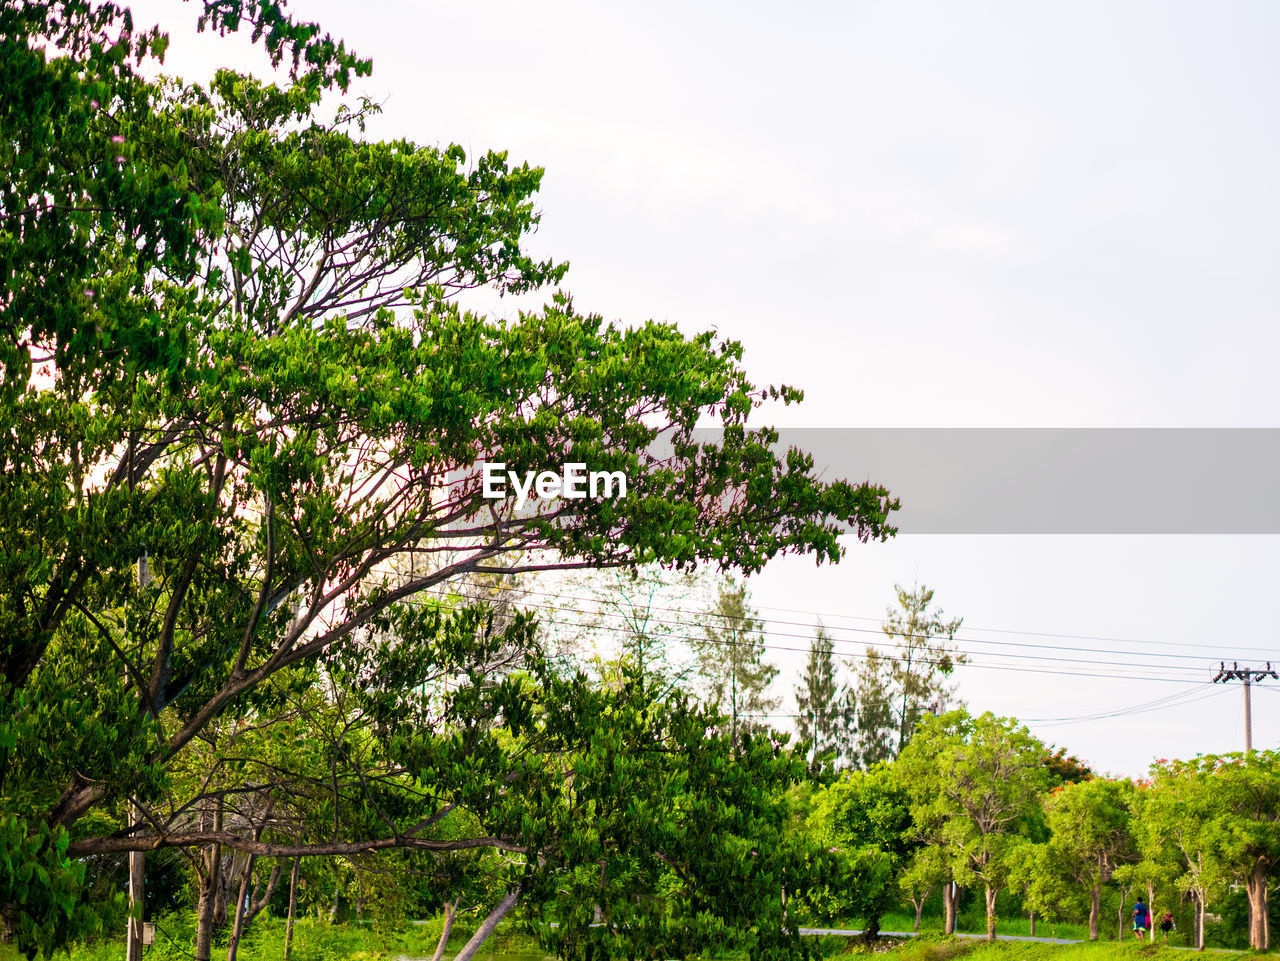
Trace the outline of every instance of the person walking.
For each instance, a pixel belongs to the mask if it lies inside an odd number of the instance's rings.
[[[1140,897],[1136,901],[1133,913],[1133,929],[1136,939],[1140,941],[1144,940],[1146,933],[1150,926],[1150,918],[1149,911],[1147,907]]]
[[[1167,943],[1171,931],[1176,930],[1176,925],[1173,916],[1170,912],[1165,912],[1162,916],[1158,924],[1158,930],[1162,933],[1164,941]]]

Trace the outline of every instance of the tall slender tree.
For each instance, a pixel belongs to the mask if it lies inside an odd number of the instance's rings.
[[[706,687],[707,701],[729,716],[732,742],[736,750],[740,746],[742,735],[765,726],[763,717],[778,707],[782,699],[769,696],[768,689],[780,670],[766,660],[762,621],[750,606],[748,588],[731,577],[726,577],[720,586],[715,604],[707,613],[701,638],[695,639],[695,653]]]
[[[795,692],[797,707],[797,731],[801,739],[812,742],[812,755],[815,760],[829,754],[838,763],[848,762],[853,746],[855,711],[855,697],[851,688],[840,680],[833,655],[833,643],[820,622],[815,635],[811,641],[805,673]]]
[[[954,635],[963,622],[961,618],[945,619],[941,609],[932,607],[934,591],[923,584],[910,589],[895,585],[897,606],[888,609],[882,631],[892,642],[892,652],[875,655],[871,647],[860,671],[860,686],[866,688],[866,696],[859,698],[863,712],[859,719],[860,760],[865,764],[898,756],[910,741],[921,718],[955,692],[946,682],[956,666],[968,658],[954,647]]]
[[[858,672],[853,695],[856,717],[852,756],[856,764],[867,769],[880,762],[891,760],[895,756],[893,739],[890,735],[892,728],[891,692],[888,673],[888,658],[875,648],[867,647],[862,665]]]

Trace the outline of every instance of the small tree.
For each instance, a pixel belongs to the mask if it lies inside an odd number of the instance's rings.
[[[1035,843],[1027,841],[1014,846],[1010,853],[1009,886],[1022,890],[1025,907],[1031,915],[1031,935],[1035,933],[1034,919],[1038,913],[1052,922],[1078,916],[1084,912],[1086,899],[1080,886],[1071,876],[1070,866],[1065,862],[1063,850],[1048,843]]]
[[[988,939],[994,940],[996,929],[995,905],[997,894],[1006,885],[1012,865],[1011,848],[1037,810],[1050,779],[1043,763],[1045,746],[1014,720],[998,718],[989,713],[975,718],[963,709],[937,717],[925,717],[916,736],[896,762],[895,769],[910,797],[912,821],[923,840],[940,843],[958,881],[970,880],[984,885]]]
[[[1098,940],[1102,887],[1109,883],[1116,866],[1136,859],[1136,844],[1131,831],[1131,808],[1134,789],[1131,781],[1095,778],[1058,787],[1046,800],[1045,807],[1051,836],[1049,857],[1045,863],[1063,872],[1073,881],[1089,892],[1089,939]]]
[[[1222,859],[1218,844],[1222,839],[1211,827],[1216,807],[1214,798],[1204,783],[1203,773],[1195,763],[1162,761],[1153,766],[1151,782],[1139,792],[1137,821],[1139,846],[1147,870],[1163,868],[1171,875],[1174,883],[1192,901],[1194,913],[1193,942],[1197,950],[1205,947],[1205,916],[1208,903],[1226,889],[1221,870]],[[1134,883],[1129,876],[1138,872],[1137,865],[1120,870],[1128,884]]]
[[[879,765],[869,771],[847,771],[835,782],[815,794],[809,821],[810,828],[823,844],[833,848],[842,856],[847,872],[840,885],[829,889],[820,901],[828,916],[854,916],[862,919],[865,939],[874,940],[878,935],[881,918],[894,902],[893,876],[901,869],[913,846],[908,795],[897,781],[894,769],[886,765]]]
[[[945,897],[947,893],[945,889],[951,882],[951,871],[940,846],[929,844],[918,848],[900,874],[898,880],[899,890],[914,908],[915,916],[912,930],[918,932],[925,903],[933,891],[943,887]]]

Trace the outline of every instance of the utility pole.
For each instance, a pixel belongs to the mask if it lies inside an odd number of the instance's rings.
[[[1251,706],[1250,689],[1253,681],[1261,681],[1267,677],[1280,679],[1280,675],[1273,668],[1268,660],[1264,668],[1240,668],[1237,662],[1233,662],[1233,666],[1230,670],[1225,667],[1225,662],[1221,662],[1218,674],[1212,679],[1213,683],[1239,680],[1243,683],[1245,722],[1245,741],[1246,753],[1252,750],[1251,723]]]

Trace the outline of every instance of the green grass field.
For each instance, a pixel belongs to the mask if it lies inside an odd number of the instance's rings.
[[[1087,925],[1063,923],[1054,924],[1040,919],[1036,926],[1035,936],[1085,940],[1088,936]],[[1029,920],[1024,916],[1000,919],[997,926],[997,933],[1003,935],[1027,936],[1031,934]],[[891,912],[883,918],[880,930],[911,932],[914,921],[914,914]],[[985,917],[963,912],[958,920],[958,930],[967,933],[985,933]],[[922,918],[920,934],[941,934],[943,923],[941,917],[927,917]],[[1114,924],[1102,928],[1102,937],[1114,936],[1116,928]],[[850,922],[849,927],[861,928],[862,922]]]
[[[944,939],[940,933],[941,919],[923,919],[921,937],[899,943],[883,941],[870,953],[856,937],[826,937],[819,940],[823,955],[838,958],[872,953],[885,961],[1129,961],[1186,959],[1186,954],[1161,945],[1144,945],[1132,940],[1060,945],[1020,942],[987,943],[968,939]],[[304,918],[296,924],[291,961],[391,961],[402,958],[429,959],[433,954],[441,928],[439,919],[393,931],[380,930],[370,925],[332,924]],[[156,944],[146,950],[145,961],[191,961],[191,916],[177,916],[159,921]],[[282,961],[284,921],[267,917],[258,919],[242,944],[239,956],[244,961]],[[512,926],[503,925],[479,955],[486,961],[542,961],[546,956]],[[73,947],[67,961],[119,961],[124,954],[122,941],[105,939]],[[1083,926],[1037,923],[1037,937],[1082,938],[1088,936]],[[910,931],[915,916],[896,912],[885,917],[882,931]],[[998,930],[1001,935],[1027,935],[1029,926],[1026,917],[999,922]],[[451,939],[446,959],[462,947],[471,931],[460,927]],[[970,933],[982,933],[986,928],[963,915],[961,929]],[[12,946],[0,945],[0,961],[20,961]],[[215,945],[213,956],[225,958],[225,941]],[[854,921],[832,927],[862,927]]]
[[[434,953],[441,929],[439,920],[385,932],[369,925],[332,924],[304,918],[296,923],[290,961],[388,961],[399,958],[430,959]],[[193,937],[190,915],[161,919],[157,925],[156,944],[145,949],[144,961],[191,961]],[[260,918],[250,929],[237,954],[241,961],[283,961],[284,920]],[[478,956],[485,961],[542,961],[546,956],[523,935],[500,927]],[[123,940],[103,939],[74,946],[69,954],[60,955],[68,961],[120,961],[124,956]],[[461,949],[472,932],[459,927],[450,939],[448,957]],[[0,944],[0,961],[18,961],[21,957],[12,946]],[[226,957],[225,935],[215,943],[212,955],[214,959]]]
[[[907,942],[889,951],[877,952],[875,956],[886,961],[1146,961],[1152,959],[1171,961],[1188,956],[1186,952],[1159,944],[1141,944],[1136,941],[1101,942],[1061,945],[1021,942],[997,942],[993,944],[980,941],[926,937]],[[1237,955],[1242,952],[1209,949],[1206,954],[1228,954]],[[850,953],[864,953],[865,949],[856,946]]]

